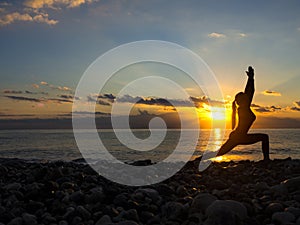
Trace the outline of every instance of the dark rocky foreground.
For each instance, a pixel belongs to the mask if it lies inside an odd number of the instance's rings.
[[[300,160],[274,160],[269,163],[247,161],[214,163],[205,171],[201,173],[197,170],[199,160],[191,161],[179,172],[171,178],[159,184],[143,187],[129,187],[113,183],[96,174],[88,165],[68,162],[40,163],[30,163],[14,159],[1,159],[0,164],[0,224],[18,225],[53,224],[65,225],[70,224],[95,224],[99,225],[108,224],[133,225],[138,224],[184,224],[189,225],[204,224],[208,225],[275,224],[293,224],[300,225]]]

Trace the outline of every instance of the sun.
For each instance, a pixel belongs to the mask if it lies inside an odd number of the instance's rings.
[[[210,111],[211,117],[214,120],[226,120],[226,111],[223,109],[219,107],[211,107],[211,113]]]

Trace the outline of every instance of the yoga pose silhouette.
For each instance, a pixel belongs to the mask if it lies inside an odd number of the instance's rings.
[[[254,93],[254,72],[253,68],[249,65],[247,73],[248,78],[244,93],[243,91],[236,94],[235,99],[232,104],[232,127],[233,131],[230,133],[229,138],[221,147],[217,155],[217,156],[221,156],[227,153],[231,150],[238,145],[248,145],[256,143],[262,141],[262,149],[264,160],[266,161],[270,160],[269,155],[269,139],[267,134],[259,133],[248,133],[249,130],[256,118],[255,114],[252,111],[250,107]],[[237,110],[238,118],[238,124],[236,128],[236,106],[238,106]]]

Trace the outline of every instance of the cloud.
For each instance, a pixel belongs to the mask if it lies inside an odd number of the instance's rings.
[[[298,107],[290,107],[289,109],[292,111],[300,111],[300,108]]]
[[[111,102],[115,102],[114,101],[116,98],[116,96],[112,94],[104,94],[102,95],[98,95],[98,98],[105,99],[106,99]]]
[[[98,99],[100,98],[98,97],[102,95],[93,94],[89,94],[91,95],[87,96],[87,101],[90,102],[95,102],[100,105],[108,106],[112,105],[110,103],[104,100]]]
[[[37,94],[48,95],[48,93],[46,92],[34,92],[26,90],[23,92],[26,94],[33,94],[33,95]]]
[[[46,86],[50,85],[46,82],[44,81],[43,81],[41,81],[40,84]]]
[[[69,87],[65,86],[57,86],[47,83],[49,82],[42,81],[41,80],[40,85],[45,86],[47,86],[51,88],[52,89],[54,89],[62,91],[71,91],[73,90]]]
[[[57,96],[63,99],[72,99],[73,101],[74,97],[73,95],[59,95]],[[79,97],[75,97],[76,101],[77,100],[81,99]]]
[[[19,101],[23,101],[38,102],[42,102],[42,100],[36,98],[32,98],[21,96],[5,96],[5,97],[15,100]]]
[[[271,105],[273,106],[262,106],[255,104],[251,104],[251,107],[254,108],[255,111],[258,112],[263,113],[274,112],[282,110],[282,107]]]
[[[300,107],[300,101],[296,101],[298,102],[293,102],[293,103],[296,107]]]
[[[12,99],[12,100],[21,101],[38,102],[38,103],[42,102],[57,103],[73,103],[73,100],[68,99],[56,98],[34,98],[23,96],[19,96],[5,95],[4,97]]]
[[[6,94],[22,94],[23,92],[19,90],[3,90],[3,93]]]
[[[0,17],[0,25],[2,25],[2,26],[10,24],[16,21],[32,21],[33,19],[30,15],[26,13],[27,14],[21,14],[18,12],[14,12],[12,13],[4,15],[1,19]]]
[[[246,38],[248,35],[244,33],[237,33],[238,36],[242,38]]]
[[[71,91],[72,89],[68,87],[64,86],[63,87],[61,86],[56,86],[58,87],[54,87],[52,88],[64,91]]]
[[[25,6],[28,7],[35,9],[47,8],[56,9],[61,9],[61,7],[73,8],[76,7],[80,6],[80,5],[88,3],[89,4],[93,2],[97,2],[94,0],[26,0],[24,3]]]
[[[226,36],[227,35],[220,33],[215,32],[208,34],[208,37],[213,38],[225,38]]]
[[[66,99],[56,98],[50,98],[45,100],[49,102],[60,103],[73,103],[73,100]]]
[[[34,88],[39,89],[40,86],[37,84],[32,84],[31,86]]]
[[[25,0],[23,3],[23,7],[18,9],[16,3],[16,6],[12,6],[12,5],[5,2],[0,4],[0,6],[4,7],[8,7],[16,8],[16,10],[12,11],[11,10],[6,14],[0,17],[0,26],[8,25],[18,21],[34,22],[38,23],[42,23],[50,25],[56,25],[59,21],[55,19],[49,19],[49,15],[46,11],[46,9],[55,9],[59,10],[65,8],[73,8],[78,7],[83,4],[89,4],[94,2],[98,0]],[[2,13],[6,11],[4,8],[0,8]]]
[[[48,16],[48,14],[43,13],[45,14],[40,14],[36,15],[33,17],[33,21],[40,23],[44,23],[50,25],[54,25],[58,23],[58,20],[49,19]]]
[[[266,90],[262,92],[263,95],[274,96],[281,96],[281,93],[274,91],[268,90]]]
[[[48,14],[44,13],[37,14],[32,16],[28,13],[25,13],[13,12],[5,15],[0,18],[0,25],[3,26],[8,25],[15,22],[19,21],[36,22],[41,23],[45,23],[49,25],[54,25],[58,23],[58,21],[56,20],[50,19],[48,18]]]
[[[169,99],[160,98],[150,97],[144,97],[136,96],[134,97],[129,95],[125,95],[117,98],[117,102],[142,104],[149,105],[168,106],[173,106],[172,104],[179,106],[191,106],[192,103],[191,102],[187,100]]]

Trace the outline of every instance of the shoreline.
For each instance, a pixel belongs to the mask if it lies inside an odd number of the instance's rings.
[[[121,224],[125,225],[146,224],[183,224],[190,225],[203,224],[207,225],[220,224],[224,225],[245,224],[249,225],[262,224],[300,224],[300,159],[275,159],[266,165],[261,161],[256,162],[247,160],[224,162],[214,162],[203,172],[198,172],[199,158],[188,162],[182,169],[169,179],[157,184],[140,187],[133,187],[116,184],[95,173],[87,164],[60,161],[52,162],[26,162],[20,159],[0,159],[0,225],[5,224],[13,225],[17,224],[57,224],[61,225],[74,224]]]

